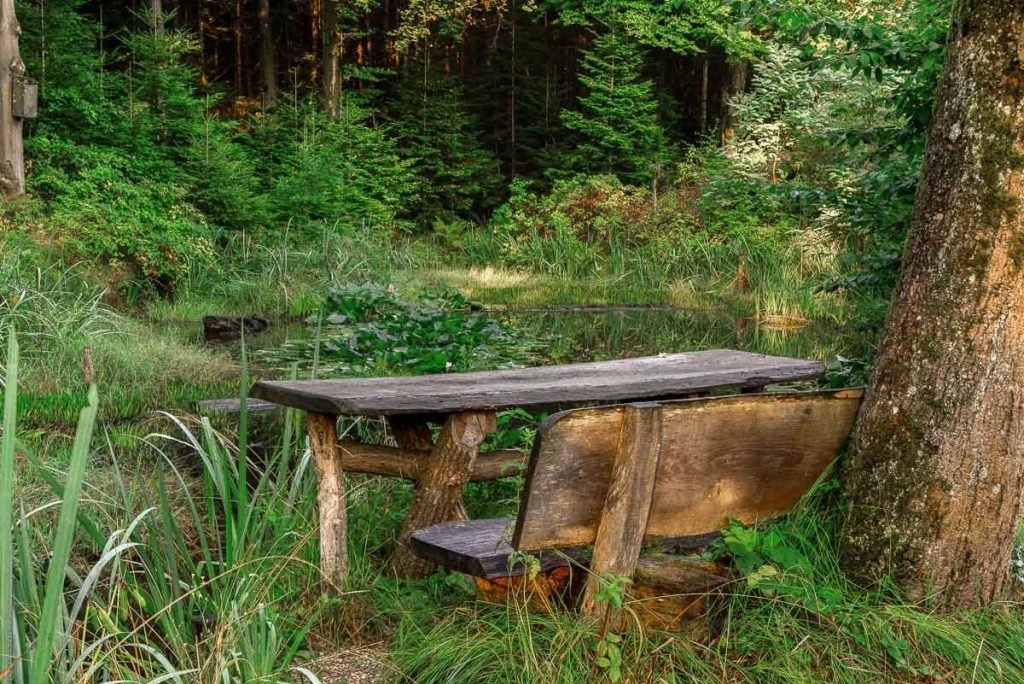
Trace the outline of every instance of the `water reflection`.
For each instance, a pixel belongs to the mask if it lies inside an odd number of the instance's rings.
[[[725,311],[657,310],[613,310],[600,313],[563,311],[549,312],[505,313],[500,316],[506,323],[540,340],[545,361],[560,363],[630,357],[718,348],[732,348],[768,354],[831,361],[838,357],[864,359],[870,357],[875,338],[875,332],[842,327],[824,322],[812,322],[803,327],[779,329],[766,326],[752,319],[732,316]]]

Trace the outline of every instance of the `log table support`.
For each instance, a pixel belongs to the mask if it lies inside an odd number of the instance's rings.
[[[343,589],[348,566],[347,547],[347,518],[345,484],[341,455],[337,445],[337,416],[310,412],[307,418],[307,428],[311,452],[314,462],[318,487],[317,497],[320,522],[320,565],[321,575],[327,593],[340,593]]]
[[[604,583],[601,577],[607,573],[617,576],[632,577],[638,560],[651,508],[662,439],[661,405],[657,404],[643,403],[628,405],[622,420],[609,486],[598,527],[590,571],[581,606],[581,612],[609,622],[613,627],[618,621],[618,610],[611,607],[607,601],[598,601],[597,596]]]
[[[432,448],[433,438],[427,420],[418,416],[411,416],[400,415],[388,417],[388,423],[394,437],[399,446],[405,449],[415,451],[428,451]]]
[[[494,411],[454,413],[447,418],[429,459],[419,476],[417,489],[403,528],[391,565],[393,571],[400,577],[423,577],[431,571],[432,564],[416,556],[409,546],[409,537],[413,532],[438,523],[460,519],[463,515],[461,494],[463,487],[470,479],[480,446],[488,435],[496,430],[496,415]]]

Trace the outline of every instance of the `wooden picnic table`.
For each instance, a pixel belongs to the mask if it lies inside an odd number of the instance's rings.
[[[337,590],[343,586],[347,569],[347,527],[344,470],[399,476],[417,480],[416,490],[391,567],[399,576],[420,576],[430,571],[432,565],[414,556],[407,541],[412,532],[442,522],[465,518],[461,500],[462,486],[471,479],[493,479],[508,474],[509,467],[523,462],[520,452],[499,452],[478,457],[479,446],[496,428],[496,411],[509,408],[542,409],[700,396],[717,389],[735,388],[754,393],[767,385],[816,378],[825,370],[820,362],[728,350],[713,350],[628,359],[467,373],[353,379],[258,382],[252,390],[252,397],[308,411],[307,428],[318,481],[321,569],[325,580]],[[338,416],[386,416],[399,448],[338,441],[336,430]],[[435,443],[428,426],[431,422],[443,425]]]

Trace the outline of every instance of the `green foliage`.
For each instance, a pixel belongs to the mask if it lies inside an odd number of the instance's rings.
[[[314,551],[308,535],[295,533],[308,527],[315,499],[308,453],[295,459],[294,429],[285,429],[281,445],[257,473],[205,421],[197,434],[175,419],[180,435],[151,439],[155,457],[166,465],[147,495],[125,479],[111,452],[115,482],[105,506],[114,531],[105,537],[103,522],[85,509],[84,487],[97,487],[86,479],[99,403],[95,386],[81,412],[65,480],[61,482],[17,440],[18,349],[10,332],[6,360],[3,442],[0,451],[0,499],[4,534],[0,532],[0,618],[0,672],[18,682],[85,681],[94,680],[204,682],[293,681],[292,672],[313,683],[320,681],[308,670],[291,666],[313,623],[295,611],[285,620],[278,609],[316,578],[315,566],[306,558]],[[60,500],[12,520],[12,512],[25,507],[12,475],[16,450],[25,456],[21,479],[34,470]],[[189,491],[188,475],[176,468],[159,443],[191,449],[202,467],[196,495]],[[92,543],[99,551],[85,567],[76,553],[78,543]],[[52,535],[44,514],[58,503],[59,511]]]
[[[622,647],[621,648],[622,638],[619,634],[612,632],[605,632],[602,636],[594,645],[596,667],[605,674],[607,681],[617,684],[623,680],[622,668],[623,664]]]
[[[201,132],[193,135],[186,149],[183,170],[188,174],[192,202],[212,224],[237,231],[248,230],[258,234],[268,228],[272,220],[268,197],[264,191],[263,180],[258,175],[252,149],[245,145],[245,136],[235,129],[235,125],[218,117],[208,111],[203,115]]]
[[[328,290],[324,314],[308,319],[316,334],[315,340],[285,346],[281,353],[286,357],[313,360],[321,373],[434,373],[516,365],[529,359],[529,345],[456,291],[424,292],[410,297],[401,295],[392,287],[367,283],[333,287]]]
[[[421,225],[429,225],[434,222],[479,217],[497,202],[501,178],[498,163],[492,154],[481,146],[475,118],[466,111],[461,85],[454,77],[434,72],[426,61],[422,66],[423,74],[400,81],[388,103],[387,108],[402,156],[412,164],[418,182],[416,199],[410,211]]]
[[[260,154],[260,143],[269,143],[270,160],[266,161],[265,182],[270,183],[270,201],[273,213],[279,222],[297,221],[300,227],[316,222],[324,222],[338,226],[340,230],[391,230],[406,225],[399,218],[413,201],[417,187],[411,163],[400,157],[397,143],[371,122],[371,112],[349,98],[338,120],[332,120],[308,105],[277,111],[257,129],[254,153]]]
[[[588,88],[586,94],[579,98],[580,111],[562,111],[562,124],[569,130],[579,135],[580,142],[575,149],[567,152],[564,163],[566,168],[588,173],[614,174],[625,182],[644,184],[657,176],[660,168],[667,160],[667,140],[658,118],[658,106],[651,81],[641,79],[644,56],[634,41],[620,31],[614,30],[594,38],[592,47],[582,56],[580,81]]]
[[[798,48],[802,57],[796,60],[791,47],[784,70],[799,76],[809,90],[798,97],[789,96],[782,115],[771,120],[792,143],[783,163],[790,163],[789,175],[819,196],[820,222],[844,236],[850,247],[841,264],[845,275],[824,282],[825,291],[849,289],[871,302],[865,309],[869,318],[879,322],[896,278],[923,156],[924,135],[931,118],[934,94],[942,65],[951,4],[948,0],[919,0],[907,3],[873,3],[863,11],[849,12],[834,3],[794,3],[784,0],[733,3],[744,27],[771,31],[776,41]],[[765,89],[786,79],[763,69],[748,102],[757,100]],[[801,127],[783,124],[794,104],[798,110],[817,113]],[[792,150],[797,139],[817,150],[814,154]]]
[[[588,27],[599,26],[619,26],[631,37],[646,47],[665,49],[681,55],[695,54],[712,45],[724,48],[730,56],[736,59],[748,59],[758,51],[759,40],[751,32],[735,30],[738,19],[737,13],[732,11],[728,3],[721,3],[714,0],[697,0],[664,2],[659,0],[545,0],[537,4],[542,10],[555,13],[562,22]]]
[[[209,260],[213,252],[213,237],[204,217],[189,200],[190,192],[186,185],[168,179],[149,175],[150,165],[124,150],[115,147],[78,145],[68,140],[40,135],[33,139],[34,171],[30,188],[39,196],[48,200],[48,220],[58,239],[71,253],[84,256],[122,272],[125,294],[131,294],[132,280],[141,275],[143,290],[147,287],[146,280],[164,292],[173,291],[174,284],[186,271],[186,259]]]
[[[480,261],[493,259],[504,265],[520,268],[546,267],[570,276],[578,276],[589,271],[613,270],[616,257],[626,251],[646,246],[663,245],[684,236],[692,226],[691,217],[681,213],[669,202],[657,203],[649,190],[623,184],[615,176],[591,176],[556,182],[551,192],[544,196],[531,191],[529,184],[521,181],[513,183],[509,200],[496,210],[486,231],[487,239],[501,251],[496,255],[479,255]],[[465,237],[462,245],[472,255],[475,248],[472,237]]]
[[[79,14],[79,2],[68,0],[47,8],[36,23],[26,22],[26,60],[35,73],[41,73],[42,108],[47,114],[35,127],[25,145],[29,161],[28,190],[45,202],[54,237],[72,253],[115,269],[130,295],[153,288],[167,294],[184,272],[186,258],[203,258],[211,253],[215,235],[193,201],[191,175],[178,166],[200,128],[203,103],[194,92],[195,71],[186,62],[194,46],[187,34],[171,30],[159,36],[147,29],[124,37],[124,60],[132,65],[131,72],[104,71],[109,65],[91,49],[99,31]],[[43,60],[43,50],[47,56],[61,50],[53,63]],[[141,285],[131,283],[139,277]]]

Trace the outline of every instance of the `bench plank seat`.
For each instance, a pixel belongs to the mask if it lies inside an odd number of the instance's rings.
[[[502,518],[447,522],[416,531],[411,535],[410,542],[415,553],[424,559],[472,576],[487,579],[494,579],[525,574],[526,568],[521,564],[510,568],[510,557],[515,551],[509,543],[515,518]],[[561,551],[549,550],[530,554],[539,560],[542,572],[569,565],[571,559],[579,555],[581,550],[569,550]]]

